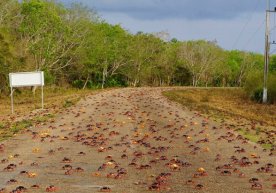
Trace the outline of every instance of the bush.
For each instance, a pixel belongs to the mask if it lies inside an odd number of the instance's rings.
[[[55,75],[51,74],[48,70],[44,70],[45,82],[45,84],[49,85],[53,85],[56,81]]]
[[[84,85],[84,81],[82,80],[75,80],[75,82],[74,80],[72,84],[73,86],[74,87],[79,89],[83,88]]]
[[[261,103],[263,98],[263,88],[258,88],[254,90],[253,90],[252,94],[250,96],[251,100],[253,100],[259,103]]]
[[[72,82],[72,86],[75,88],[82,89],[84,87],[85,81],[81,80],[75,80]],[[93,83],[90,79],[87,83],[85,88],[92,89],[96,89],[100,88],[100,84],[97,84]]]
[[[276,72],[275,72],[269,76],[268,87],[268,97],[271,103],[272,103],[276,104]]]
[[[251,74],[247,77],[244,88],[247,94],[250,98],[251,99],[257,102],[262,102],[263,92],[263,73],[260,71],[256,71],[251,73],[249,73]],[[269,74],[268,83],[268,99],[269,103],[276,103],[276,73],[271,73]]]
[[[118,74],[114,76],[113,76],[108,79],[107,78],[106,85],[104,86],[109,87],[126,87],[127,85],[126,80],[125,82],[125,77],[119,74]]]
[[[255,72],[250,73],[247,78],[245,83],[244,88],[247,94],[250,98],[250,99],[254,100],[258,102],[261,102],[262,98],[262,96],[261,96],[263,91],[262,90],[263,85],[262,80],[263,82],[262,73],[260,72],[255,71]]]

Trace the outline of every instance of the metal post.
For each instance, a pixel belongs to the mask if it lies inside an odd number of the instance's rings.
[[[14,104],[13,97],[13,87],[11,87],[11,111],[13,115],[14,113],[14,105],[13,102]]]
[[[42,104],[42,109],[44,109],[44,92],[43,85],[41,86],[41,90]]]
[[[265,43],[265,57],[264,74],[264,80],[263,97],[263,103],[267,103],[267,94],[268,90],[267,89],[268,71],[269,60],[270,44],[270,11],[270,0],[267,0],[266,20],[266,26]]]

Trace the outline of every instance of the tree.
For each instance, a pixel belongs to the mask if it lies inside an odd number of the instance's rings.
[[[123,69],[124,73],[127,77],[129,84],[130,85],[135,87],[142,83],[142,80],[144,80],[148,79],[152,71],[153,70],[149,68],[154,68],[154,63],[159,56],[160,52],[162,51],[162,47],[163,41],[150,34],[139,33],[132,37],[129,43],[130,47],[129,48],[129,58],[130,56],[129,64]]]
[[[209,42],[201,40],[199,41],[193,41],[183,42],[179,49],[178,56],[183,63],[184,67],[190,71],[192,78],[192,84],[193,86],[197,86],[204,77],[207,74],[212,70],[217,62],[221,61],[220,53],[221,49],[213,42]],[[205,80],[205,84],[209,81]]]
[[[85,87],[87,82],[90,80],[91,76],[101,77],[101,86],[103,89],[108,79],[117,74],[120,68],[127,64],[128,57],[127,56],[128,38],[129,40],[130,35],[118,25],[111,25],[104,22],[99,22],[101,23],[90,24],[89,34],[86,40],[85,46],[80,50],[79,54],[82,53],[82,59],[79,58],[79,61],[82,65],[82,70],[84,74],[86,80],[84,86]]]
[[[68,6],[63,5],[54,0],[0,0],[0,92],[8,91],[8,73],[12,71],[25,71],[44,70],[47,83],[59,85],[68,84],[83,88],[95,86],[99,87],[118,86],[122,85],[139,86],[147,85],[154,86],[181,85],[206,86],[243,86],[245,81],[252,70],[263,71],[263,56],[259,54],[235,50],[231,51],[224,50],[218,46],[216,41],[207,41],[203,40],[193,41],[181,41],[174,38],[169,41],[169,35],[166,31],[150,34],[139,32],[135,35],[130,33],[119,25],[111,25],[101,19],[94,10],[89,9],[83,5],[74,3]],[[271,56],[270,71],[275,71],[276,56]]]
[[[10,50],[10,46],[6,39],[3,33],[0,33],[0,94],[4,91],[6,90],[7,85],[6,85],[8,81],[7,80],[7,75],[9,72],[12,58],[13,58],[12,54]]]
[[[89,18],[84,18],[82,14],[74,9],[74,7],[69,11],[62,5],[52,1],[30,0],[25,0],[22,4],[22,14],[24,19],[20,27],[20,31],[22,34],[22,41],[26,42],[27,51],[32,54],[36,66],[32,67],[36,70],[42,70],[53,73],[59,73],[64,68],[72,64],[72,61],[77,49],[82,46],[85,41],[87,31],[84,24]]]
[[[155,73],[159,81],[158,84],[154,84],[155,86],[159,86],[168,85],[166,86],[172,85],[177,82],[178,83],[182,84],[185,78],[181,77],[186,75],[185,74],[184,69],[181,69],[177,67],[180,65],[179,60],[177,57],[177,51],[180,45],[181,44],[177,42],[178,41],[174,42],[163,43],[162,48],[163,48],[156,59],[156,66]],[[177,74],[177,70],[181,71]]]
[[[18,26],[14,24],[20,22],[21,22],[21,18],[19,8],[20,10],[20,6],[18,2],[19,1],[13,0],[1,0],[0,3],[0,26],[12,27],[16,27]]]

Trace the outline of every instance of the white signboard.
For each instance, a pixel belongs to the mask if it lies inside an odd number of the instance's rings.
[[[36,72],[24,72],[14,73],[10,73],[9,76],[11,91],[11,109],[12,113],[14,113],[13,96],[13,88],[15,87],[19,87],[36,86],[41,86],[41,94],[42,104],[42,108],[43,110],[44,102],[44,96],[43,92],[44,80],[44,72],[40,71]]]
[[[42,72],[26,72],[22,73],[10,73],[9,75],[10,83],[10,87],[18,87],[35,86],[44,86],[44,73]]]

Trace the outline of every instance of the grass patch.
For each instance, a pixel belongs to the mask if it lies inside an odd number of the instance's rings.
[[[250,141],[256,143],[258,143],[262,137],[261,138],[260,134],[257,135],[243,130],[239,130],[239,134],[240,134]],[[266,144],[259,144],[265,149],[271,149],[273,145],[268,143],[264,143]]]
[[[48,121],[50,119],[56,117],[52,114],[45,114],[47,115],[39,116],[36,117],[32,120],[35,121],[37,123],[42,123]]]
[[[46,109],[55,108],[62,108],[65,101],[76,101],[75,103],[82,98],[89,94],[97,92],[98,91],[86,90],[80,90],[72,88],[68,89],[56,87],[44,87],[44,106]],[[39,87],[36,91],[34,95],[29,88],[20,88],[20,90],[15,91],[14,96],[14,104],[15,114],[18,116],[30,113],[32,111],[41,108],[41,91]],[[1,108],[0,117],[1,122],[1,117],[11,115],[10,104],[10,100],[9,96],[2,96],[0,99],[0,110]]]
[[[33,122],[30,120],[21,120],[23,121],[19,121],[13,124],[9,127],[3,128],[0,134],[0,141],[1,141],[13,136],[14,135],[25,129],[29,128],[29,127],[33,126]]]
[[[13,122],[9,122],[5,125],[4,123],[3,125],[0,129],[0,141],[6,140],[7,139],[22,131],[31,127],[36,124],[47,122],[50,119],[56,117],[52,114],[44,114],[46,115],[36,116],[29,119],[25,119],[20,121]]]
[[[273,145],[271,144],[264,144],[261,146],[265,149],[272,149]]]
[[[68,108],[73,106],[77,103],[79,99],[72,100],[68,99],[67,98],[64,102],[63,106],[64,108]]]
[[[15,125],[16,127],[20,129],[24,129],[32,126],[33,124],[31,120],[24,120],[17,122]]]
[[[250,141],[257,143],[260,139],[260,136],[252,134],[250,132],[240,129],[239,132],[240,134]]]
[[[5,124],[4,123],[0,123],[0,130],[5,128]]]

